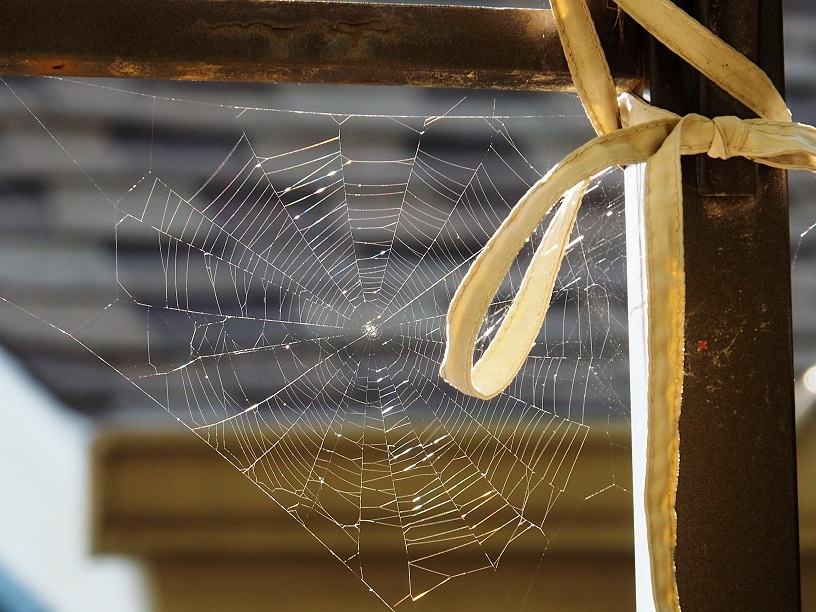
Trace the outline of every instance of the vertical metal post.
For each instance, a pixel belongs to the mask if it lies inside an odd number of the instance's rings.
[[[685,375],[680,426],[680,472],[677,500],[678,538],[675,562],[681,606],[684,612],[719,610],[798,610],[800,606],[791,319],[789,232],[785,173],[743,160],[720,161],[702,157],[683,160],[686,287]],[[676,3],[761,66],[782,89],[781,0],[690,0]],[[676,112],[751,117],[750,113],[656,42],[647,45],[647,84],[653,103]]]

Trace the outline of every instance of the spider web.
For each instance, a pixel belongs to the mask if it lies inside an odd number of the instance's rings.
[[[65,331],[218,451],[321,542],[390,608],[403,609],[454,578],[497,569],[506,554],[519,549],[545,552],[558,525],[548,519],[552,508],[569,494],[568,482],[591,426],[627,421],[623,222],[618,177],[597,180],[579,218],[545,323],[520,374],[506,391],[488,402],[462,395],[439,378],[447,308],[470,263],[519,198],[566,150],[554,149],[553,117],[575,130],[574,116],[542,107],[542,97],[472,94],[454,101],[442,94],[419,113],[402,98],[309,98],[290,109],[211,101],[211,91],[185,90],[185,100],[166,92],[124,91],[98,84],[52,81],[57,90],[84,97],[108,97],[150,119],[130,136],[128,170],[113,182],[92,161],[100,152],[84,150],[29,100],[23,102],[85,182],[102,194],[112,232],[113,297],[92,319]],[[476,350],[483,351],[505,312],[542,233],[541,227],[523,250],[493,302]],[[93,337],[92,330],[123,314],[133,322],[140,347],[125,359]],[[574,506],[589,495],[580,493],[567,502]]]

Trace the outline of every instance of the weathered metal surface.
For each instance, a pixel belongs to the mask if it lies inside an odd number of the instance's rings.
[[[550,10],[506,9],[451,6],[363,4],[335,2],[273,2],[262,0],[145,0],[138,2],[99,0],[77,0],[70,2],[0,0],[0,74],[93,76],[204,80],[381,84],[533,90],[570,90],[572,84]],[[629,88],[639,80],[640,65],[637,47],[623,41],[615,10],[596,0],[592,9],[620,87]]]
[[[686,265],[686,370],[680,426],[680,475],[677,499],[678,533],[676,568],[682,610],[753,609],[799,610],[799,580],[791,319],[790,253],[786,178],[783,172],[743,161],[727,162],[700,158],[684,160],[684,214]],[[699,0],[684,7],[720,36],[754,59],[782,86],[781,6],[777,0]],[[694,74],[658,46],[651,54],[651,89],[654,102],[677,112],[745,116],[747,111],[702,77]]]

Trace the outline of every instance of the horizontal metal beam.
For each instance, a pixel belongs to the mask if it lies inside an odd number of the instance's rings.
[[[51,0],[0,0],[0,74],[147,78],[197,80],[379,84],[532,90],[571,90],[572,83],[550,10],[481,8],[476,7],[250,0],[77,0],[58,2]],[[602,1],[592,1],[594,17],[615,76],[621,88],[632,88],[641,78],[637,36],[624,41],[617,12]]]

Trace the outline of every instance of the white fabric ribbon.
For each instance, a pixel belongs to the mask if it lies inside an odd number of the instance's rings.
[[[790,122],[788,109],[766,75],[751,62],[668,1],[618,0],[617,4],[662,41],[764,119],[743,120],[735,117],[706,118],[695,114],[681,117],[651,106],[629,93],[614,98],[612,79],[586,6],[582,0],[552,0],[552,5],[576,86],[598,137],[567,156],[523,196],[475,260],[453,298],[447,317],[447,346],[440,373],[455,389],[486,400],[502,392],[520,370],[542,325],[582,196],[590,179],[607,168],[645,162],[645,245],[648,321],[648,451],[645,503],[655,605],[660,610],[680,610],[674,570],[676,534],[675,500],[679,461],[679,419],[683,377],[685,287],[683,253],[681,155],[705,154],[722,159],[739,156],[776,168],[816,170],[816,128]],[[491,343],[474,365],[475,344],[489,305],[526,240],[558,202],[562,201],[534,255],[518,291]],[[618,117],[624,127],[617,130]]]

